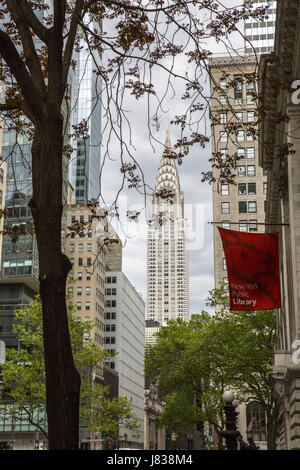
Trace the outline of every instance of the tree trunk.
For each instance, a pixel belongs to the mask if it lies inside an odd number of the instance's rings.
[[[268,413],[267,415],[267,430],[266,428],[267,434],[267,449],[270,450],[276,450],[276,440],[277,432],[276,423],[274,419]]]
[[[33,217],[37,241],[39,256],[40,290],[42,305],[46,379],[46,406],[48,421],[49,449],[54,450],[76,450],[79,446],[79,410],[80,378],[74,364],[68,326],[66,299],[66,279],[71,266],[69,259],[61,252],[62,185],[63,120],[60,112],[48,112],[47,119],[43,119],[36,125],[32,148],[33,197],[30,204]]]

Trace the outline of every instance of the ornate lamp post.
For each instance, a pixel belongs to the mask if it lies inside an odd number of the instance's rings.
[[[226,450],[238,450],[237,440],[237,436],[241,434],[237,431],[236,422],[238,414],[234,405],[233,404],[234,399],[234,395],[232,391],[228,391],[223,394],[223,399],[225,404],[223,408],[225,413],[225,420],[226,430],[220,434],[225,438],[226,444]]]

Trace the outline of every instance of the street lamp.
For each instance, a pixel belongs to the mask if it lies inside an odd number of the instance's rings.
[[[238,446],[237,445],[237,437],[240,433],[237,431],[236,422],[238,414],[234,403],[234,395],[232,391],[226,391],[223,395],[224,406],[223,407],[225,414],[225,420],[226,430],[221,432],[221,435],[225,438],[226,444],[226,450],[237,450]]]

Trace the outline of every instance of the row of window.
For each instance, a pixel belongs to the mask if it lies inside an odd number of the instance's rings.
[[[114,277],[107,277],[105,278],[105,282],[109,284],[112,283],[117,283],[117,277],[113,276]]]
[[[104,328],[104,331],[107,332],[115,332],[116,330],[116,325],[114,324],[106,324]]]
[[[91,223],[92,221],[92,217],[93,216],[89,215],[87,217],[83,215],[80,215],[79,218],[79,223],[83,223],[87,222]],[[78,218],[74,215],[72,215],[71,218],[71,224],[76,224],[74,223],[78,222]]]
[[[78,266],[91,266],[92,262],[91,263],[91,258],[87,258],[86,260],[86,264],[83,263],[83,258],[77,258],[78,264]],[[74,258],[70,258],[70,263],[71,261],[72,266],[74,266]]]
[[[256,219],[249,219],[248,221],[246,220],[239,220],[239,231],[247,232],[248,231],[257,231],[257,227],[258,227]],[[226,229],[230,229],[231,223],[230,225],[230,221],[222,221],[222,227]]]
[[[115,320],[116,318],[116,312],[106,312],[105,315],[105,319],[108,320]]]
[[[254,137],[252,133],[248,131],[245,136],[245,130],[239,130],[237,131],[236,132],[236,141],[239,142],[244,142],[246,136],[246,141],[254,141]],[[226,131],[220,131],[220,142],[227,142],[229,138],[228,132]]]
[[[237,187],[238,195],[255,195],[256,193],[256,183],[238,183]],[[226,184],[221,184],[221,195],[226,196],[230,195],[229,194],[229,184],[225,183]],[[267,194],[267,182],[263,182],[263,194]]]
[[[255,157],[255,147],[250,147],[242,148],[244,147],[240,147],[234,150],[236,150],[235,152],[237,155],[239,159],[247,158],[248,159],[254,159]],[[221,147],[220,152],[222,155],[222,160],[226,160],[227,155],[228,157],[229,152],[228,148],[222,148]]]
[[[104,339],[104,344],[115,344],[116,340],[115,342],[116,339],[113,335],[112,337],[106,336]]]
[[[105,295],[115,295],[117,294],[116,289],[117,288],[108,288],[106,289],[105,290]]]
[[[257,211],[257,202],[255,201],[239,201],[238,204],[238,209],[239,213],[256,213]],[[221,205],[221,213],[224,214],[229,214],[230,212],[230,202],[222,202]]]
[[[222,124],[226,124],[228,119],[228,117],[227,112],[220,112],[219,115],[219,123]],[[240,123],[244,122],[244,113],[242,112],[235,112],[234,115],[235,121]],[[248,111],[247,114],[247,122],[254,122],[255,120],[255,112],[253,111]]]
[[[78,252],[83,252],[84,250],[84,245],[83,243],[79,243],[78,242],[77,247]],[[92,243],[87,243],[86,246],[86,250],[87,252],[91,252],[92,250]],[[70,246],[70,252],[74,252],[75,250],[75,245],[74,243],[70,243],[69,248]]]

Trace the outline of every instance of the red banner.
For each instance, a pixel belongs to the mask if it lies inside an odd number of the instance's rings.
[[[281,307],[279,265],[278,233],[255,233],[242,232],[225,229],[218,227],[222,240],[227,267],[230,297],[230,310],[264,310]]]

